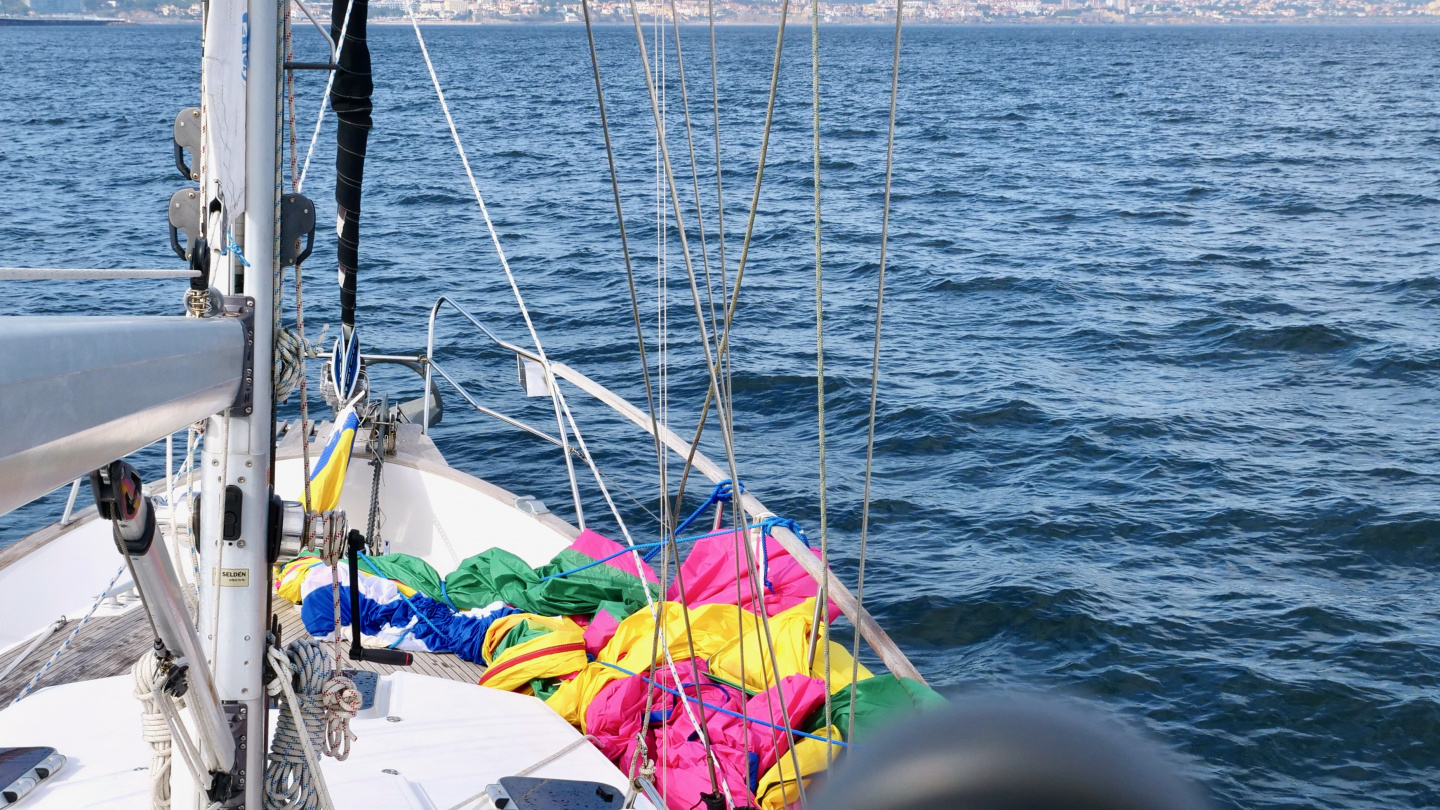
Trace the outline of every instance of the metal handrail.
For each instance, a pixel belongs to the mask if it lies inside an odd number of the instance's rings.
[[[555,442],[561,448],[568,474],[577,523],[581,529],[585,528],[584,511],[570,445],[568,441],[557,382],[550,364],[540,354],[522,348],[501,339],[457,302],[442,294],[431,308],[427,328],[425,390],[428,397],[432,382],[431,369],[435,369],[462,394],[472,406],[507,423]],[[520,422],[480,406],[441,369],[434,362],[435,323],[441,308],[445,303],[460,313],[497,346],[527,360],[537,363],[543,368],[557,423],[558,439]],[[429,408],[424,408],[422,418],[422,429],[427,435],[429,430]]]
[[[563,447],[559,439],[539,429],[482,405],[475,401],[462,385],[452,378],[438,363],[432,359],[427,362],[427,368],[432,367],[476,410],[540,438],[559,447]],[[428,409],[424,414],[428,420]]]

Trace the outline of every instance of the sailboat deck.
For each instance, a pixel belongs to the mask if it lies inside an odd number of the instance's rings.
[[[118,675],[128,672],[134,661],[153,645],[154,635],[144,608],[138,605],[119,615],[93,617],[85,626],[53,666],[37,684],[36,689],[63,684]],[[78,619],[71,619],[32,652],[0,682],[0,706],[9,705],[80,623]],[[28,643],[0,655],[0,671],[4,671],[28,647]]]
[[[155,636],[142,606],[136,605],[120,615],[93,617],[35,687],[39,688],[126,674],[139,656],[151,649]],[[366,662],[353,662],[346,656],[342,657],[343,666],[385,674],[404,671],[468,683],[478,683],[485,667],[464,660],[452,654],[414,653],[411,667],[397,667]],[[8,705],[75,629],[81,620],[73,618],[27,656],[0,684],[0,706]],[[283,641],[311,637],[305,630],[298,608],[280,597],[272,597],[272,611],[280,621]],[[0,671],[4,671],[25,650],[26,644],[0,655]]]
[[[477,683],[485,671],[485,667],[464,660],[453,654],[443,654],[416,652],[412,654],[412,664],[408,667],[399,667],[368,662],[353,662],[346,655],[342,655],[343,667],[371,671],[384,675],[399,671],[406,671],[460,682]],[[282,639],[286,644],[297,638],[312,638],[304,627],[298,607],[280,597],[272,596],[272,612],[279,619],[282,630]],[[327,650],[333,649],[333,645],[326,644]],[[348,651],[348,643],[344,646]]]

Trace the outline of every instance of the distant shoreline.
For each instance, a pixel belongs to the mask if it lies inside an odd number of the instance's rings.
[[[907,14],[906,27],[1053,27],[1058,28],[1089,27],[1195,27],[1352,26],[1356,27],[1427,26],[1440,23],[1440,16],[1370,17],[1278,17],[1206,18],[1179,16],[1132,16],[1121,18],[1049,17],[1038,19],[1003,17],[956,20],[909,20]],[[199,25],[200,19],[143,16],[89,17],[0,17],[0,26],[28,27],[130,25]],[[545,26],[556,27],[583,26],[583,22],[539,19],[514,19],[450,20],[420,18],[421,26],[487,26],[494,27]],[[857,19],[826,20],[821,27],[894,27],[893,19]],[[768,19],[716,20],[716,27],[775,27],[778,17]],[[368,21],[373,25],[410,25],[407,17],[373,17]],[[810,26],[809,17],[790,17],[786,27]],[[629,21],[598,20],[593,23],[598,27],[632,25]],[[706,26],[704,20],[682,20],[681,26]],[[328,17],[316,15],[319,22],[328,23]]]
[[[1440,17],[1308,18],[1280,18],[1210,19],[1143,17],[1123,20],[1084,20],[1072,18],[1029,20],[1010,18],[996,18],[956,21],[905,21],[906,28],[1007,27],[1052,27],[1056,28],[1091,27],[1270,27],[1278,26],[1309,27],[1343,26],[1360,27],[1427,26],[1440,24]],[[199,19],[147,18],[129,18],[115,17],[101,21],[35,20],[20,18],[0,18],[0,25],[12,24],[28,27],[43,27],[47,25],[199,25]],[[460,21],[422,18],[418,21],[421,26],[558,27],[584,27],[582,22],[548,20],[517,20],[493,19]],[[894,28],[891,20],[839,20],[822,22],[822,27],[873,27]],[[716,27],[774,27],[779,19],[739,21],[716,21]],[[370,18],[370,25],[410,25],[408,18]],[[596,27],[630,27],[630,22],[594,21]],[[786,27],[809,27],[808,19],[797,20],[791,18]],[[706,21],[681,21],[682,26],[703,27]],[[317,17],[321,23],[327,23],[329,18]]]

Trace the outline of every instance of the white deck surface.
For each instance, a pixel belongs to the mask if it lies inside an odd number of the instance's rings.
[[[579,733],[536,698],[474,685],[404,673],[382,677],[376,708],[362,713],[351,725],[358,737],[346,762],[324,759],[323,768],[338,810],[446,810],[492,783],[536,763],[578,739]],[[37,810],[142,810],[149,807],[149,750],[140,737],[140,704],[131,696],[132,680],[125,676],[64,685],[45,690],[0,713],[0,746],[50,746],[69,757],[69,764],[17,806]],[[583,745],[532,775],[603,782],[624,793],[625,777],[592,746]],[[177,789],[183,779],[183,762],[173,761]],[[178,810],[190,807],[177,794],[173,806]],[[639,807],[652,810],[642,796]]]

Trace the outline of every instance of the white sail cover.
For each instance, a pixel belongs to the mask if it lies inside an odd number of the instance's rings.
[[[211,0],[204,39],[203,74],[208,178],[211,182],[205,193],[215,193],[224,203],[225,228],[243,212],[245,204],[245,140],[246,108],[245,87],[248,64],[249,29],[246,0]]]

